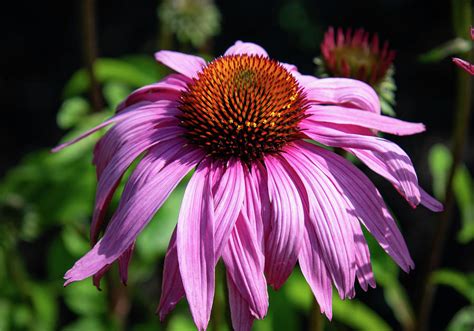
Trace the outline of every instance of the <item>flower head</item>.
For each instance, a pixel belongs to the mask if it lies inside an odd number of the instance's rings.
[[[396,144],[372,134],[374,130],[400,135],[414,134],[424,130],[423,124],[409,123],[380,115],[379,99],[372,88],[360,81],[341,78],[318,79],[300,74],[294,66],[272,60],[259,45],[237,42],[222,56],[209,63],[198,57],[170,51],[160,51],[155,55],[158,61],[176,71],[162,80],[133,92],[119,107],[115,116],[71,142],[58,146],[57,151],[109,124],[114,125],[97,144],[94,153],[94,163],[97,168],[98,186],[91,230],[93,248],[66,273],[66,284],[92,276],[96,284],[112,263],[118,261],[122,278],[126,282],[127,268],[136,238],[176,186],[189,171],[196,169],[186,188],[177,223],[165,259],[162,292],[158,313],[162,320],[184,296],[187,300],[196,326],[201,330],[207,327],[213,302],[216,263],[222,259],[226,268],[233,327],[237,330],[249,330],[255,318],[264,318],[268,308],[267,283],[277,289],[282,286],[298,262],[323,312],[330,318],[332,314],[331,300],[333,283],[341,298],[353,297],[356,277],[363,290],[375,286],[368,248],[361,229],[361,222],[404,271],[414,267],[403,238],[378,191],[366,176],[352,164],[336,154],[308,142],[312,140],[328,146],[343,148],[360,158],[368,167],[388,179],[413,207],[422,204],[433,210],[439,210],[443,207],[419,187],[415,171],[407,154]],[[110,198],[126,170],[137,157],[143,155],[127,182],[118,207],[100,239],[99,234]]]
[[[453,58],[453,62],[461,68],[463,69],[471,75],[474,75],[474,65],[466,61],[459,58]],[[471,27],[470,31],[471,39],[472,40],[474,40],[474,28]]]
[[[373,87],[381,98],[382,106],[382,112],[389,115],[396,115],[392,107],[395,103],[394,95],[396,87],[393,79],[394,71],[393,63],[395,56],[395,51],[389,49],[389,45],[386,40],[381,48],[377,33],[373,35],[371,39],[369,33],[361,29],[357,29],[353,34],[352,29],[348,29],[344,32],[340,27],[336,32],[331,26],[325,34],[321,47],[321,58],[315,58],[315,62],[318,67],[318,74],[321,76],[354,78],[365,82]]]

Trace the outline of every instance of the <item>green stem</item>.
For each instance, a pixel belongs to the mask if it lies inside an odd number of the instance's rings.
[[[82,0],[82,27],[83,49],[84,64],[88,75],[90,86],[89,92],[93,111],[98,113],[102,108],[102,102],[99,84],[94,73],[94,64],[97,58],[96,26],[95,21],[95,0]]]
[[[319,305],[314,297],[313,298],[313,304],[311,308],[310,319],[310,330],[313,331],[323,331],[324,329],[324,317],[320,311],[320,309]]]
[[[448,178],[445,190],[444,212],[440,213],[437,228],[432,243],[431,253],[429,259],[424,279],[422,284],[423,288],[418,310],[417,330],[424,331],[429,329],[429,318],[435,296],[436,286],[430,280],[431,273],[439,267],[442,257],[447,235],[449,231],[453,219],[452,215],[455,199],[453,188],[453,181],[456,171],[461,163],[466,144],[466,140],[471,113],[471,92],[472,84],[470,75],[460,69],[456,69],[457,73],[456,115],[453,132],[452,150],[453,162],[449,171]],[[452,3],[454,31],[457,37],[461,37],[466,39],[470,39],[469,29],[472,21],[471,0],[453,0]],[[472,50],[460,55],[465,60],[472,62],[473,54]]]

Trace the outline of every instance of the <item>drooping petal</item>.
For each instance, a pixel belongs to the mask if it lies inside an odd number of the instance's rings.
[[[453,58],[452,60],[456,65],[464,70],[471,75],[474,75],[474,65],[470,63],[469,62],[459,58]]]
[[[163,50],[155,53],[155,59],[159,62],[172,69],[190,78],[195,78],[202,69],[206,64],[205,60],[200,57],[193,55],[186,54],[173,51]]]
[[[265,163],[268,173],[268,190],[269,194],[272,219],[270,223],[271,228],[268,232],[265,245],[265,273],[267,277],[267,282],[276,289],[280,288],[291,273],[293,268],[297,261],[302,239],[304,222],[304,213],[301,199],[298,191],[289,174],[278,158],[268,155],[265,159]]]
[[[427,208],[435,212],[440,212],[444,210],[443,204],[427,193],[424,189],[420,187],[421,198],[421,202],[419,202]]]
[[[216,264],[221,255],[224,245],[227,241],[236,220],[242,204],[244,196],[244,184],[242,178],[243,177],[241,164],[233,160],[226,166],[220,163],[211,164],[211,175],[214,183],[215,218],[216,222],[214,239],[215,241],[215,252]],[[163,274],[162,293],[157,311],[162,321],[185,294],[178,265],[175,235],[173,233],[166,256]]]
[[[227,49],[227,50],[224,55],[241,55],[239,54],[258,55],[268,57],[268,55],[266,51],[260,46],[254,43],[248,42],[237,41],[234,45]]]
[[[397,145],[385,139],[378,137],[369,135],[353,133],[343,126],[335,124],[317,125],[313,124],[309,121],[302,121],[301,126],[307,136],[319,142],[332,147],[339,147],[347,149],[352,153],[356,153],[359,158],[371,168],[378,164],[383,164],[390,172],[396,180],[397,183],[396,187],[400,188],[410,205],[414,207],[418,205],[421,199],[417,176],[412,163],[407,154]]]
[[[152,148],[146,156],[141,160],[125,187],[120,203],[109,224],[102,239],[65,274],[66,281],[65,285],[91,276],[107,265],[113,262],[129,247],[179,182],[196,164],[203,157],[202,152],[189,146],[185,146],[178,149],[168,149],[159,153]]]
[[[128,267],[132,257],[135,245],[134,241],[125,252],[120,256],[118,260],[119,268],[119,274],[121,282],[125,285],[127,285],[128,279]]]
[[[305,229],[302,246],[299,254],[298,259],[301,270],[313,293],[320,307],[320,311],[326,315],[331,321],[332,317],[332,288],[331,277],[322,258],[322,251],[313,228],[308,219],[305,222]]]
[[[347,208],[348,210],[348,218],[350,222],[352,227],[352,231],[354,235],[354,240],[356,271],[356,275],[359,283],[363,290],[367,292],[368,286],[375,288],[376,284],[371,264],[370,255],[369,249],[366,241],[360,226],[358,218],[354,215],[353,210],[352,204],[348,204]]]
[[[266,174],[264,178],[261,171],[265,169],[260,170],[255,164],[250,170],[245,171],[245,185],[244,210],[251,224],[255,229],[257,238],[261,252],[265,253],[264,222],[269,223],[270,221],[270,206],[268,194],[267,179]]]
[[[216,163],[214,167],[221,168],[215,170],[221,176],[213,179],[213,194],[215,201],[215,245],[216,263],[226,245],[235,223],[242,208],[245,194],[245,188],[243,168],[240,160],[233,159],[226,164]]]
[[[209,322],[215,287],[215,267],[214,218],[214,204],[208,168],[209,164],[204,161],[197,168],[186,188],[181,207],[178,221],[176,238],[179,267],[187,299],[193,318],[198,330],[205,330]]]
[[[392,117],[384,116],[371,112],[363,111],[356,109],[338,106],[319,106],[315,105],[306,111],[311,116],[307,119],[316,122],[324,122],[359,126],[397,135],[409,135],[425,131],[425,126],[420,123],[413,123],[402,121]]]
[[[99,179],[97,187],[94,209],[90,231],[90,237],[92,245],[96,243],[107,208],[120,181],[124,173],[135,159],[142,153],[155,145],[160,144],[155,150],[163,152],[168,149],[176,150],[180,146],[184,145],[184,141],[178,137],[181,131],[179,128],[173,127],[169,128],[162,128],[156,129],[152,128],[144,129],[144,132],[134,134],[134,129],[123,133],[122,138],[129,138],[124,140],[124,143],[114,154],[109,161],[103,163],[107,165],[104,170],[97,169]]]
[[[304,86],[308,99],[318,104],[325,104],[348,105],[355,108],[380,114],[381,111],[379,98],[374,90],[370,86],[363,82],[356,80],[344,78],[323,78],[321,79],[308,81]]]
[[[309,160],[323,172],[347,199],[346,201],[352,204],[351,211],[375,238],[381,246],[394,260],[402,269],[408,272],[414,265],[409,253],[405,242],[393,218],[388,210],[379,192],[366,176],[360,170],[345,159],[336,154],[309,143],[303,142],[294,143]]]
[[[147,85],[134,91],[123,101],[117,106],[117,112],[120,112],[129,106],[138,102],[145,101],[149,101],[154,102],[160,100],[177,100],[181,92],[184,91],[192,80],[189,78],[181,74],[174,74],[174,73],[165,77],[159,82]]]
[[[223,258],[227,271],[228,277],[232,278],[233,282],[238,289],[241,295],[247,302],[250,310],[255,317],[261,319],[266,315],[268,307],[268,296],[266,282],[264,275],[264,257],[257,239],[256,229],[253,221],[252,223],[243,211],[239,216],[236,223],[223,254]]]
[[[235,331],[251,331],[254,319],[249,309],[249,306],[247,302],[242,296],[239,291],[237,287],[227,272],[227,283],[229,298],[229,302],[231,314],[232,326]]]
[[[152,103],[151,102],[141,103],[142,106],[138,107],[134,106],[128,109],[134,109],[134,116],[124,119],[113,126],[97,143],[94,149],[93,163],[96,167],[97,173],[97,177],[100,178],[102,172],[108,164],[111,159],[124,144],[135,135],[142,134],[150,136],[163,127],[169,126],[178,127],[179,121],[174,117],[180,112],[177,108],[178,104],[176,101],[162,100]]]
[[[353,292],[353,287],[355,276],[355,258],[354,235],[350,221],[347,216],[344,199],[334,186],[320,170],[315,166],[300,152],[296,149],[290,147],[286,149],[286,157],[300,179],[307,194],[308,202],[308,226],[306,227],[310,240],[317,240],[326,266],[335,284],[341,298],[350,297]]]
[[[389,164],[385,162],[373,151],[357,149],[346,149],[357,157],[373,171],[387,179],[395,188],[398,192],[408,200],[406,196],[406,189],[401,185],[396,169]],[[420,192],[420,203],[426,207],[433,211],[442,211],[444,206],[420,187],[418,187]]]
[[[176,240],[176,227],[169,242],[168,249],[165,258],[164,263],[162,287],[161,297],[157,312],[161,321],[163,321],[169,312],[171,312],[179,301],[184,297],[185,293],[179,269]]]

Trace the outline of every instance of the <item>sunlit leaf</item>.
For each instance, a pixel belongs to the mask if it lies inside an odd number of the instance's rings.
[[[333,314],[335,319],[349,326],[353,329],[360,330],[375,331],[392,330],[392,328],[375,312],[358,300],[340,300],[338,296],[334,294],[333,305]]]
[[[154,82],[158,80],[158,71],[151,72],[147,71],[124,60],[108,58],[100,58],[102,59],[97,59],[94,65],[94,69],[97,80],[101,83],[113,81],[124,83],[133,88],[137,88]],[[68,98],[82,94],[89,88],[89,79],[87,73],[84,69],[79,69],[72,77],[66,85],[64,89],[64,97]]]
[[[433,179],[433,190],[434,194],[438,199],[443,200],[445,193],[445,188],[447,181],[447,177],[449,169],[452,163],[452,158],[449,149],[445,146],[441,144],[436,144],[431,147],[428,157],[430,171],[432,175]]]
[[[433,272],[430,280],[435,283],[449,286],[456,290],[459,293],[464,296],[472,303],[474,303],[474,273],[468,274],[453,270],[444,269]]]
[[[449,331],[470,331],[474,330],[474,306],[469,306],[463,308],[455,314],[453,318],[450,322],[446,330]]]
[[[44,331],[55,330],[56,323],[57,319],[58,311],[57,299],[51,289],[44,285],[39,284],[35,284],[30,288],[32,301],[35,312],[35,322],[33,326],[33,330]]]
[[[170,319],[167,329],[170,331],[194,331],[197,329],[196,328],[190,316],[175,314],[171,314]]]
[[[438,62],[448,57],[471,50],[472,46],[472,41],[460,38],[455,38],[419,56],[419,61],[423,63],[427,63]],[[465,28],[466,32],[469,29]]]
[[[111,109],[116,109],[119,103],[121,102],[130,94],[131,90],[128,86],[122,83],[114,82],[110,82],[105,84],[103,90],[103,94],[105,99],[107,103]]]
[[[107,308],[106,295],[105,291],[98,291],[96,287],[92,286],[90,279],[68,285],[64,290],[64,298],[67,305],[72,311],[79,315],[97,315],[106,312]]]
[[[85,331],[83,330],[92,331],[107,331],[111,330],[98,318],[94,317],[85,317],[79,319],[63,328],[62,331]]]
[[[84,98],[80,97],[71,97],[73,98],[66,99],[61,106],[58,112],[57,119],[58,126],[63,129],[67,129],[72,127],[76,125],[90,110],[90,106],[88,102]]]
[[[461,218],[462,226],[458,234],[458,240],[462,243],[467,243],[474,239],[474,181],[466,166],[462,165],[457,169],[453,182],[453,186],[456,198],[461,214]]]

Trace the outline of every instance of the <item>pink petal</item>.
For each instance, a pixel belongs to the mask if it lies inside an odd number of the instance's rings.
[[[313,227],[310,223],[308,218],[305,223],[306,231],[304,232],[302,245],[298,259],[301,270],[311,289],[320,307],[320,311],[326,315],[331,321],[332,317],[332,291],[331,276],[328,271],[322,257],[322,252]]]
[[[235,55],[246,54],[251,55],[251,54],[255,55],[259,55],[264,57],[268,57],[268,55],[266,51],[260,46],[256,44],[249,42],[236,41],[234,45],[227,49],[227,50],[224,55]]]
[[[474,65],[470,63],[469,62],[459,58],[453,58],[452,60],[456,65],[464,70],[471,75],[474,75]]]
[[[372,169],[377,164],[383,165],[390,169],[390,173],[397,179],[397,187],[400,187],[408,202],[414,207],[419,204],[421,200],[417,176],[412,163],[407,154],[397,145],[389,141],[379,137],[362,134],[355,134],[348,130],[348,128],[340,125],[326,123],[326,126],[311,124],[311,121],[303,120],[300,125],[305,132],[307,136],[323,144],[333,147],[339,147],[349,149],[353,153],[357,153],[357,156]]]
[[[370,86],[363,82],[356,80],[344,78],[324,78],[320,79],[312,80],[303,85],[307,94],[306,98],[319,104],[329,104],[348,105],[354,108],[370,111],[371,112],[380,114],[381,111],[379,98],[374,90]]]
[[[125,252],[120,256],[118,260],[119,268],[119,273],[121,282],[125,285],[127,285],[128,279],[128,267],[132,257],[135,246],[135,242],[134,241]]]
[[[179,269],[176,241],[176,229],[175,229],[170,240],[164,263],[162,287],[161,297],[157,312],[161,321],[163,321],[168,313],[172,311],[178,302],[184,297],[185,293]]]
[[[373,171],[387,179],[395,188],[398,192],[410,202],[407,197],[406,192],[406,187],[400,183],[400,178],[397,178],[397,169],[384,162],[374,151],[365,150],[357,149],[346,149],[360,159],[365,164]],[[420,203],[431,210],[438,212],[443,210],[443,205],[438,201],[427,193],[422,188],[418,186],[420,193]]]
[[[264,257],[257,239],[256,228],[244,213],[241,213],[236,223],[223,254],[223,258],[227,271],[228,277],[232,278],[242,297],[247,301],[249,309],[255,317],[261,319],[266,315],[268,307],[268,297],[266,281],[264,275]]]
[[[159,62],[175,71],[188,77],[189,78],[195,78],[202,69],[206,64],[205,60],[200,57],[196,56],[173,51],[163,50],[155,53],[155,59]]]
[[[107,166],[100,175],[97,187],[95,204],[90,231],[91,244],[96,244],[108,206],[119,183],[123,175],[133,161],[146,150],[158,144],[156,151],[164,152],[168,149],[175,150],[186,143],[182,138],[177,136],[181,133],[177,128],[173,127],[159,130],[150,137],[142,134],[129,139],[116,153],[107,164]],[[130,131],[122,137],[127,137]]]
[[[215,287],[215,263],[214,232],[214,205],[211,190],[208,167],[208,162],[202,162],[197,168],[186,188],[178,221],[176,238],[179,267],[187,299],[195,324],[199,330],[205,330],[209,322]]]
[[[244,187],[242,169],[241,163],[233,160],[226,166],[218,162],[211,165],[212,169],[211,176],[214,183],[215,218],[216,222],[214,238],[216,264],[229,237],[242,205],[244,197]],[[173,234],[165,260],[163,276],[162,294],[157,312],[162,321],[184,295],[184,290],[181,277],[178,270],[178,263],[175,239]]]
[[[107,265],[112,263],[129,247],[179,182],[195,165],[203,156],[201,151],[195,150],[188,145],[176,150],[157,151],[153,148],[139,163],[126,185],[118,208],[111,220],[102,239],[65,274],[66,285],[74,281],[81,280],[94,274]]]
[[[346,200],[351,206],[348,212],[352,213],[361,221],[382,247],[394,260],[402,269],[408,272],[414,265],[407,248],[404,240],[394,220],[388,210],[379,192],[366,176],[356,167],[346,160],[334,153],[309,143],[303,142],[295,144],[309,160],[325,174],[338,189],[338,190],[348,198]]]
[[[265,159],[265,163],[268,173],[268,187],[270,202],[271,213],[272,217],[266,240],[265,259],[265,273],[267,277],[267,282],[276,289],[280,288],[289,276],[296,262],[301,245],[304,223],[304,213],[301,199],[298,191],[291,177],[279,159],[268,155]]]
[[[444,210],[443,204],[430,195],[423,189],[420,187],[421,198],[421,202],[420,203],[429,209],[436,212],[440,212]]]
[[[255,164],[250,171],[245,171],[245,193],[243,210],[246,214],[251,225],[251,226],[255,228],[257,239],[261,252],[265,252],[264,231],[264,221],[268,224],[270,217],[270,206],[268,194],[267,179],[266,175],[263,176],[261,171]]]
[[[123,110],[127,107],[138,102],[143,101],[173,100],[178,100],[179,96],[187,87],[191,80],[191,79],[181,74],[170,74],[162,79],[161,81],[142,87],[132,92],[117,108],[117,113]]]
[[[229,296],[229,301],[231,314],[232,326],[235,331],[251,331],[254,319],[254,318],[250,312],[248,303],[242,296],[239,291],[237,287],[227,272],[227,284]]]
[[[356,274],[359,283],[363,290],[367,292],[368,286],[375,288],[376,284],[372,269],[370,258],[370,254],[368,246],[360,226],[358,218],[350,211],[353,209],[352,204],[347,205],[348,214],[348,218],[350,221],[354,235],[354,243],[356,263]]]
[[[308,119],[315,122],[324,122],[340,124],[355,125],[397,135],[409,135],[425,131],[424,125],[420,123],[412,123],[399,120],[391,117],[383,116],[378,114],[345,107],[335,106],[313,106],[306,112],[311,115]]]
[[[352,231],[352,227],[348,218],[343,197],[325,175],[304,156],[302,152],[290,147],[286,151],[286,157],[299,177],[306,192],[308,201],[308,214],[309,220],[306,228],[311,241],[316,240],[318,241],[325,264],[337,288],[342,299],[352,295],[355,276],[355,271],[354,267],[355,261],[354,233]]]
[[[240,160],[230,160],[226,165],[216,162],[217,172],[221,176],[213,179],[213,193],[215,204],[215,248],[216,260],[220,257],[231,233],[235,223],[242,208],[245,194],[245,188],[243,168]]]

